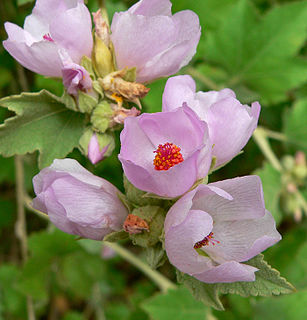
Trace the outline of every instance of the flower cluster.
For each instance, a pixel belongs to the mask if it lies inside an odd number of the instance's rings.
[[[173,75],[189,62],[195,53],[200,36],[199,20],[196,14],[188,10],[172,15],[170,0],[141,0],[125,12],[115,13],[110,27],[99,11],[94,14],[95,33],[93,41],[90,15],[82,0],[37,0],[32,15],[26,18],[24,30],[10,23],[5,23],[9,38],[3,44],[13,57],[30,70],[47,76],[62,77],[67,93],[77,102],[80,112],[88,113],[90,121],[80,142],[81,149],[94,165],[111,154],[115,145],[112,131],[123,127],[120,137],[121,148],[118,157],[122,165],[126,181],[140,198],[132,199],[126,187],[126,196],[107,181],[90,173],[72,159],[57,160],[49,167],[42,170],[33,180],[36,197],[33,201],[34,208],[48,214],[51,220],[57,227],[65,232],[100,241],[110,233],[122,230],[128,233],[135,240],[145,234],[156,239],[145,243],[152,246],[162,239],[169,260],[177,269],[207,283],[244,281],[255,281],[256,268],[244,263],[278,241],[280,237],[271,214],[265,208],[260,177],[248,176],[206,184],[210,173],[232,160],[246,145],[257,125],[260,111],[260,104],[256,101],[250,106],[241,104],[232,90],[224,89],[219,91],[197,92],[194,80],[188,75],[176,76],[168,79],[163,94],[161,112],[148,114],[130,106],[131,101],[140,107],[140,99],[149,92],[145,84],[158,78]],[[168,211],[165,219],[164,210]]]

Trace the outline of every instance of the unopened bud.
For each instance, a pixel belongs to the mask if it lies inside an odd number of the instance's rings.
[[[113,51],[113,47],[110,41],[110,33],[108,24],[102,16],[99,9],[97,12],[93,14],[95,26],[94,46],[93,53],[93,61],[94,67],[99,76],[103,77],[110,73],[114,71]]]
[[[80,139],[80,147],[82,151],[88,158],[93,164],[96,164],[105,158],[111,155],[115,147],[115,143],[114,138],[111,134],[106,134],[108,133],[101,134],[94,132],[89,128]]]
[[[92,13],[95,26],[95,33],[97,36],[97,37],[101,39],[108,48],[110,44],[110,32],[108,24],[103,17],[101,11],[101,9],[100,9],[96,12]]]

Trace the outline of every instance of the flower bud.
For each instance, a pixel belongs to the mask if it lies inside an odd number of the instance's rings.
[[[105,158],[111,155],[115,147],[115,143],[113,135],[107,133],[101,134],[95,132],[91,129],[87,129],[83,135],[80,140],[80,146],[81,150],[88,158],[93,164],[96,164]]]
[[[102,18],[101,10],[99,10],[95,13],[93,13],[93,17],[95,26],[95,29],[93,57],[94,66],[99,76],[103,77],[110,73],[114,71],[113,50],[112,44],[110,41],[110,32],[109,27],[107,23],[103,17]]]
[[[82,237],[97,240],[102,240],[104,236],[114,231],[121,230],[128,212],[126,208],[117,196],[121,192],[109,182],[101,178],[94,175],[82,167],[76,160],[70,159],[56,159],[50,167],[45,168],[37,175],[33,179],[34,189],[36,196],[32,204],[34,208],[48,214],[51,221],[61,230],[67,233],[81,236]]]

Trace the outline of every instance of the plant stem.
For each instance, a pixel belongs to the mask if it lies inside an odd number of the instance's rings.
[[[266,134],[265,130],[259,127],[254,132],[253,137],[258,146],[264,155],[271,164],[276,170],[280,172],[282,171],[282,167],[278,159],[272,150],[272,149],[269,143],[268,143]]]
[[[21,254],[23,263],[27,262],[28,254],[27,235],[25,214],[24,201],[24,174],[23,161],[22,156],[16,154],[15,159],[16,183],[16,189],[17,211],[17,220],[15,225],[15,229],[16,237],[19,239],[21,247]],[[27,296],[27,304],[28,320],[35,320],[35,315],[34,311],[32,298],[29,296]]]
[[[194,68],[192,67],[188,67],[186,71],[187,71],[188,74],[202,82],[205,86],[212,90],[218,90],[220,89],[219,86],[210,79],[200,72]]]
[[[265,128],[259,126],[258,129],[260,128],[260,129],[264,131],[266,136],[269,138],[270,138],[281,141],[286,142],[288,141],[287,137],[283,134],[278,132],[272,131]]]
[[[116,252],[123,258],[129,262],[136,267],[152,280],[160,289],[164,293],[168,291],[168,289],[175,289],[176,285],[157,271],[152,269],[146,264],[137,257],[127,250],[121,246],[115,243],[104,241],[103,244],[112,249]]]

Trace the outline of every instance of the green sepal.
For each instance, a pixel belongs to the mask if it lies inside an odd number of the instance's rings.
[[[92,114],[91,118],[91,122],[94,128],[101,133],[103,133],[108,129],[110,121],[113,115],[113,111],[110,105],[107,101],[101,101],[95,108]]]
[[[95,80],[93,81],[92,82],[92,86],[95,91],[102,97],[100,98],[104,98],[104,95],[103,90],[99,82],[100,81]]]
[[[143,191],[138,189],[131,184],[125,175],[123,175],[124,189],[125,187],[126,194],[128,201],[129,201],[136,206],[155,205],[161,205],[162,203],[161,199],[152,198],[146,197],[142,197],[147,193]]]
[[[61,100],[65,105],[68,109],[79,112],[78,107],[75,98],[67,93],[66,89],[65,88],[63,95],[62,94]]]
[[[209,171],[209,174],[214,171],[215,166],[217,161],[217,157],[215,156],[213,156],[212,159]]]
[[[88,72],[90,76],[93,79],[91,80],[96,80],[96,76],[95,75],[92,61],[89,57],[85,56],[83,56],[81,60],[81,66],[85,68]]]
[[[104,154],[104,158],[111,156],[115,148],[115,141],[114,134],[109,132],[101,134],[97,132],[93,131],[91,127],[88,127],[85,131],[80,139],[79,144],[79,148],[82,153],[87,157],[88,155],[88,146],[93,135],[95,133],[97,138],[100,150],[101,150],[105,147],[108,146],[108,148]]]
[[[121,230],[119,231],[113,232],[106,235],[103,239],[103,241],[114,242],[115,242],[128,239],[129,238],[129,234],[123,230]]]
[[[149,227],[149,232],[145,231],[141,233],[137,234],[129,234],[131,241],[132,239],[133,244],[138,245],[142,247],[146,247],[153,246],[159,242],[163,229],[164,221],[166,213],[165,210],[157,206],[143,206],[145,207],[140,207],[133,210],[131,213],[143,219],[148,223]]]
[[[130,82],[135,82],[136,80],[136,67],[132,67],[134,68],[131,68],[127,70],[125,75],[123,77],[124,80]]]
[[[166,262],[167,258],[165,250],[163,249],[161,244],[159,243],[156,245],[151,247],[147,247],[145,250],[146,260],[148,264],[152,269],[156,269],[160,267]]]
[[[80,112],[85,113],[91,114],[93,110],[96,106],[98,104],[98,100],[97,98],[85,93],[85,92],[79,90],[78,93],[78,108]]]

